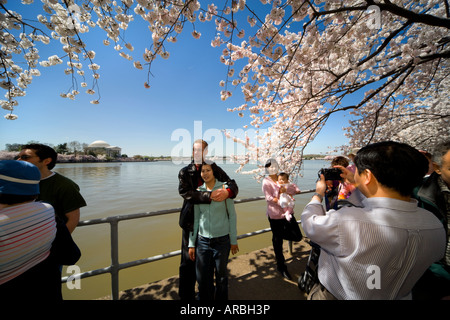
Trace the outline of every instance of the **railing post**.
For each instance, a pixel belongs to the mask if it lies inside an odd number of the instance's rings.
[[[99,275],[107,273],[111,273],[111,292],[112,300],[119,300],[119,271],[124,268],[127,268],[172,257],[181,254],[181,250],[175,251],[160,255],[134,261],[128,262],[123,264],[119,264],[119,255],[118,224],[120,221],[168,214],[180,212],[181,208],[175,208],[177,209],[172,209],[134,214],[113,216],[104,218],[80,221],[78,226],[84,226],[108,223],[110,224],[111,265],[105,268],[88,271],[75,275],[80,277],[80,279]],[[244,234],[238,236],[238,239],[242,239],[271,231],[271,229],[269,228],[264,229]],[[237,204],[261,200],[265,200],[265,196],[253,197],[255,198],[240,199],[233,201]],[[68,281],[69,277],[61,277],[61,282],[64,283]],[[315,191],[315,189],[307,190],[300,193],[311,193]],[[289,248],[291,255],[292,253],[292,242],[289,242]]]
[[[119,270],[118,237],[118,220],[114,220],[110,222],[111,242],[111,278],[112,300],[119,300],[119,274],[118,276]]]

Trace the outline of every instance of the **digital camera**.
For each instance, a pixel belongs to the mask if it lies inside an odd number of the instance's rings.
[[[342,180],[342,177],[340,176],[342,173],[342,171],[338,168],[323,168],[319,170],[318,175],[320,179],[320,175],[323,174],[325,178],[325,180]]]

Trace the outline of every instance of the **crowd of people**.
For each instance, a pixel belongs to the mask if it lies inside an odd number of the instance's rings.
[[[407,144],[387,141],[368,145],[352,151],[349,157],[336,157],[330,166],[338,169],[338,180],[329,180],[321,170],[314,195],[301,214],[301,225],[304,233],[319,249],[318,276],[307,298],[312,300],[413,299],[450,299],[450,254],[449,231],[450,199],[450,141],[436,145],[430,152],[419,151]],[[25,296],[46,300],[61,300],[61,265],[75,264],[81,254],[71,236],[79,221],[81,208],[86,206],[78,185],[66,177],[52,171],[58,155],[52,148],[39,144],[24,145],[17,160],[0,160],[0,299],[5,300],[16,300]],[[180,170],[178,191],[183,200],[179,221],[182,232],[182,246],[179,270],[179,296],[182,301],[228,299],[228,275],[227,265],[230,253],[235,254],[239,251],[237,239],[237,217],[234,201],[239,191],[237,184],[216,163],[206,160],[208,145],[204,140],[196,140],[193,145],[192,162]],[[293,196],[301,192],[299,187],[290,181],[288,174],[280,171],[280,166],[274,158],[266,162],[262,189],[267,205],[266,215],[272,232],[272,241],[278,271],[283,278],[291,279],[283,253],[283,240],[300,241],[303,236],[294,215],[295,200]]]
[[[330,165],[339,171],[337,180],[327,180],[322,172],[316,184],[316,192],[301,214],[301,223],[304,233],[320,250],[318,261],[318,276],[308,295],[309,300],[359,300],[383,299],[390,300],[413,299],[450,299],[450,246],[449,242],[450,176],[450,142],[442,143],[434,147],[431,158],[425,157],[423,153],[404,143],[388,141],[368,145],[360,149],[354,149],[347,157],[336,157]],[[235,210],[230,204],[238,192],[237,184],[216,165],[214,170],[204,160],[207,150],[207,142],[195,141],[193,149],[193,162],[179,172],[180,194],[184,199],[180,222],[184,234],[182,250],[183,254],[180,267],[180,299],[185,300],[222,300],[228,298],[223,287],[227,282],[224,257],[238,250],[235,234],[236,223]],[[294,200],[292,196],[300,192],[299,188],[289,181],[289,176],[281,171],[275,159],[269,159],[265,165],[266,176],[263,181],[262,188],[267,204],[266,214],[272,231],[272,240],[278,272],[285,278],[291,279],[283,254],[283,241],[288,239],[287,233],[292,234],[292,227]],[[212,182],[203,179],[203,165],[217,178]],[[226,249],[216,249],[214,243],[223,237],[227,239]],[[227,216],[222,206],[216,203],[226,200],[233,213]],[[219,206],[217,217],[211,217],[211,208]],[[210,250],[203,258],[198,257],[200,250]],[[219,189],[224,197],[220,199],[213,193]],[[195,282],[199,282],[199,294],[195,294]],[[190,224],[182,222],[190,220],[196,221]],[[188,273],[186,266],[189,262],[191,266]]]
[[[29,144],[23,146],[16,160],[0,160],[0,248],[0,297],[3,301],[8,300],[17,300],[29,297],[35,300],[45,300],[49,301],[62,300],[61,279],[62,266],[75,264],[81,256],[81,252],[73,240],[71,234],[78,224],[80,216],[80,208],[85,207],[86,203],[80,192],[79,186],[70,179],[52,171],[57,161],[57,154],[53,148],[42,144]]]
[[[312,241],[321,247],[318,265],[318,280],[309,294],[308,299],[412,299],[414,292],[413,288],[428,268],[445,257],[448,238],[443,221],[431,212],[420,207],[417,200],[412,199],[414,188],[421,185],[428,170],[428,161],[419,151],[405,144],[388,141],[368,145],[359,150],[354,160],[356,168],[355,173],[341,166],[342,176],[347,182],[355,184],[356,188],[343,205],[326,212],[322,204],[327,188],[323,175],[317,183],[316,190],[311,202],[307,204],[301,216],[302,226],[305,233]],[[441,284],[450,288],[443,278]]]

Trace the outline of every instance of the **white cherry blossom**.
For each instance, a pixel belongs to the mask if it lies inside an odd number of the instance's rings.
[[[85,93],[99,95],[91,103],[100,104],[100,76],[98,72],[101,62],[83,40],[83,35],[94,27],[104,31],[103,44],[114,49],[116,54],[129,61],[131,67],[151,72],[152,63],[159,59],[171,59],[166,43],[176,43],[179,33],[189,33],[197,40],[201,35],[198,23],[216,29],[210,45],[217,48],[218,58],[227,68],[218,86],[218,97],[227,101],[236,88],[241,90],[244,102],[228,109],[249,120],[245,128],[253,127],[257,133],[254,143],[241,139],[233,140],[245,146],[248,159],[259,160],[276,156],[285,172],[300,171],[304,149],[336,113],[347,114],[349,122],[344,129],[350,140],[350,145],[344,148],[360,147],[368,143],[385,139],[396,139],[424,149],[433,142],[449,138],[449,98],[450,16],[447,2],[438,0],[422,1],[396,0],[387,1],[337,0],[333,1],[241,0],[219,2],[190,0],[165,1],[147,0],[42,0],[42,8],[33,21],[9,9],[7,0],[0,0],[0,62],[0,89],[6,93],[0,105],[8,112],[5,119],[18,119],[12,114],[26,90],[40,74],[38,68],[67,63],[66,73],[73,78],[79,77]],[[135,52],[125,32],[135,20],[146,22],[150,33],[148,37],[149,46],[136,56],[144,58],[142,64],[126,51]],[[38,48],[49,43],[58,44],[66,54],[61,56],[40,57]],[[69,90],[61,96],[75,99],[79,91],[70,85],[79,81],[68,81]],[[90,88],[86,86],[85,73],[91,73],[94,80]],[[22,0],[21,6],[36,5],[32,0]],[[144,88],[150,88],[149,77],[143,76]],[[369,6],[376,6],[379,10],[369,10]]]

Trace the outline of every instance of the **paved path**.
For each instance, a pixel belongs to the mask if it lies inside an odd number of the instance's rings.
[[[276,270],[275,256],[272,247],[265,248],[231,258],[228,265],[229,271],[229,300],[305,300],[306,296],[304,292],[300,291],[297,284],[298,277],[305,269],[310,249],[309,244],[303,240],[293,244],[292,256],[288,250],[288,242],[284,241],[286,264],[293,280],[285,280]],[[147,284],[121,292],[118,299],[125,300],[179,300],[178,291],[178,276],[174,276],[157,282]],[[108,296],[103,299],[110,299]]]

